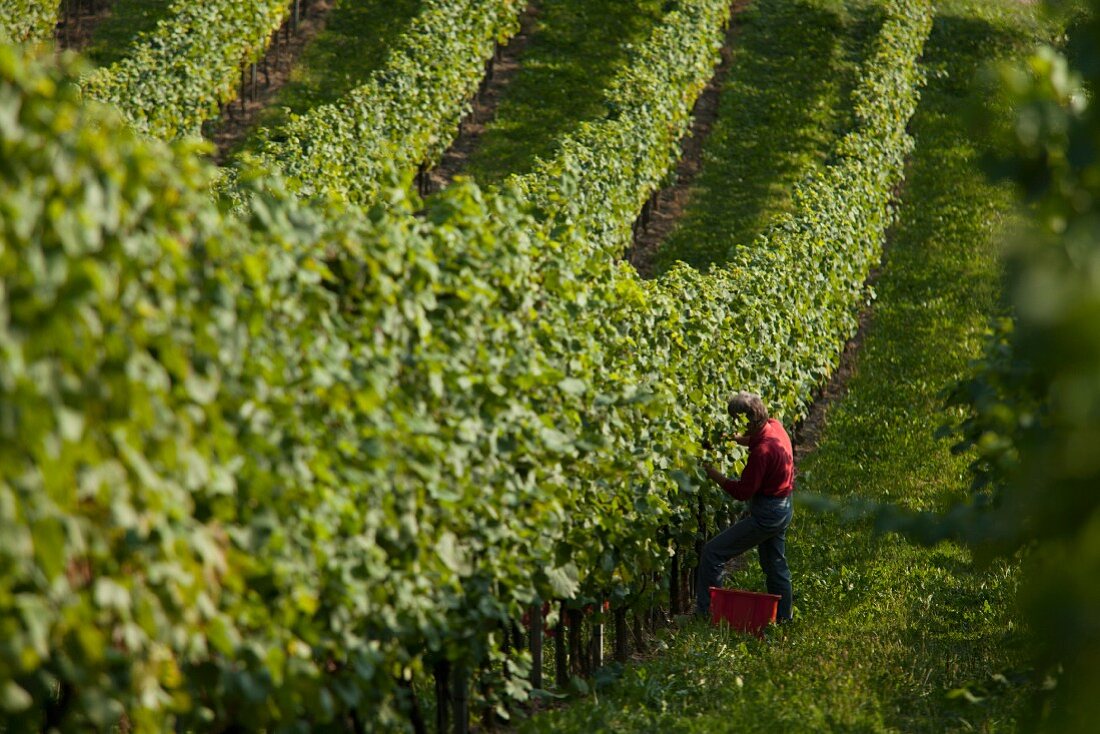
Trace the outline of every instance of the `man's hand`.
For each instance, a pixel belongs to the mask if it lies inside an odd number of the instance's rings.
[[[742,446],[749,447],[749,437],[745,434],[737,434],[732,437],[734,441],[738,444]]]
[[[719,447],[730,438],[727,434],[716,432],[702,438],[701,446],[705,450],[713,450],[718,447]]]

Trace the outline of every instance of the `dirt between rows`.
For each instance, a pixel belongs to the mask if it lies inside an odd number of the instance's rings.
[[[54,30],[54,39],[59,49],[78,52],[82,52],[90,43],[96,28],[113,13],[114,0],[64,0],[57,24]]]
[[[535,30],[540,12],[534,3],[529,3],[520,17],[520,30],[503,46],[498,48],[493,61],[491,74],[471,103],[471,110],[460,123],[459,134],[449,149],[445,152],[439,165],[428,173],[427,191],[438,191],[450,185],[456,176],[464,171],[470,157],[477,148],[488,125],[495,117],[498,106],[506,89],[521,67],[521,60],[530,37]]]
[[[278,92],[290,79],[294,67],[304,48],[325,28],[334,0],[313,0],[303,10],[297,33],[288,34],[286,25],[275,35],[281,39],[278,49],[273,45],[258,66],[262,80],[254,97],[250,96],[249,83],[245,84],[237,100],[226,106],[223,114],[208,130],[207,137],[214,142],[217,150],[215,161],[222,165],[228,156],[247,136],[255,126],[259,116],[274,100]],[[521,29],[508,43],[496,52],[492,66],[493,71],[471,103],[471,110],[461,123],[458,137],[445,154],[440,165],[428,174],[428,191],[435,191],[449,185],[455,176],[463,170],[470,154],[475,149],[487,123],[493,119],[503,91],[519,69],[519,60],[537,20],[537,10],[532,3],[521,16]]]

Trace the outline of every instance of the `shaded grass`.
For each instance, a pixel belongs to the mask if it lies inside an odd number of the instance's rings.
[[[735,19],[742,27],[732,53],[731,72],[721,91],[718,119],[704,146],[702,170],[693,183],[691,201],[677,228],[663,244],[656,258],[657,273],[666,270],[679,259],[699,268],[724,261],[732,245],[747,244],[770,223],[777,213],[789,208],[791,187],[811,165],[822,160],[838,137],[850,127],[850,111],[847,99],[860,64],[882,19],[877,3],[846,3],[839,0],[804,0],[797,2],[756,3]]]
[[[291,73],[290,79],[279,91],[273,103],[261,115],[254,133],[243,145],[247,148],[255,147],[259,135],[277,136],[277,130],[292,114],[301,115],[321,105],[332,103],[366,82],[372,73],[381,68],[392,45],[407,28],[421,6],[420,0],[336,0],[329,14],[324,28],[303,51]]]
[[[630,46],[642,43],[662,16],[663,0],[541,0],[536,3],[538,21],[520,63],[520,69],[504,93],[493,121],[489,123],[478,147],[469,160],[467,173],[481,184],[499,183],[507,175],[529,173],[538,158],[551,158],[561,138],[576,129],[582,121],[597,119],[608,113],[602,92],[628,59]]]
[[[789,553],[795,578],[796,621],[759,642],[699,624],[669,639],[664,656],[628,670],[618,684],[568,708],[527,721],[525,731],[900,731],[1013,730],[1024,705],[1026,650],[1011,609],[1018,575],[1012,564],[976,569],[967,550],[952,544],[921,548],[892,535],[875,535],[867,522],[845,523],[835,515],[814,515],[799,509],[789,535]],[[1021,47],[1038,31],[1009,3],[958,2],[943,3],[927,51],[928,62],[938,67],[911,127],[918,142],[910,167],[901,216],[877,286],[879,298],[846,396],[833,406],[818,449],[801,464],[800,491],[894,501],[913,508],[937,509],[964,495],[969,482],[966,456],[952,456],[948,443],[934,439],[935,430],[946,420],[940,393],[967,373],[969,360],[980,353],[987,319],[999,311],[1000,276],[995,237],[1012,205],[1008,189],[988,184],[974,163],[979,149],[962,121],[978,93],[969,81],[984,59]],[[760,589],[760,573],[753,568],[731,578],[732,585]]]
[[[109,65],[129,56],[136,42],[142,34],[152,31],[156,26],[158,21],[168,16],[168,9],[174,0],[117,0],[112,4],[111,13],[95,29],[88,47],[84,51],[84,55],[92,63],[98,66]]]

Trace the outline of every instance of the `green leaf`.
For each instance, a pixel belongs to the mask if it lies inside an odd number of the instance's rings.
[[[53,518],[44,518],[32,523],[31,530],[36,561],[49,579],[53,580],[64,572],[67,555],[65,530],[61,522]]]
[[[564,566],[547,568],[546,574],[549,584],[556,598],[567,599],[573,598],[579,589],[578,570],[575,564],[569,563]]]
[[[586,391],[587,387],[585,382],[579,378],[568,377],[558,382],[558,387],[566,394],[574,396],[580,396]]]
[[[436,551],[446,567],[455,573],[464,574],[469,573],[470,565],[456,536],[450,532],[442,532],[436,544]]]
[[[9,713],[18,713],[26,710],[33,704],[33,700],[30,694],[25,690],[11,680],[5,682],[0,690],[0,708]]]
[[[570,437],[564,433],[556,429],[548,427],[543,427],[540,432],[542,440],[548,451],[559,454],[568,453],[572,448],[572,442]]]

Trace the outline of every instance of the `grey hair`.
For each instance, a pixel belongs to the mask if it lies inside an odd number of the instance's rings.
[[[769,417],[767,409],[759,395],[743,391],[737,393],[730,398],[727,405],[728,412],[731,417],[742,413],[747,416],[751,430],[758,429],[766,423]]]

